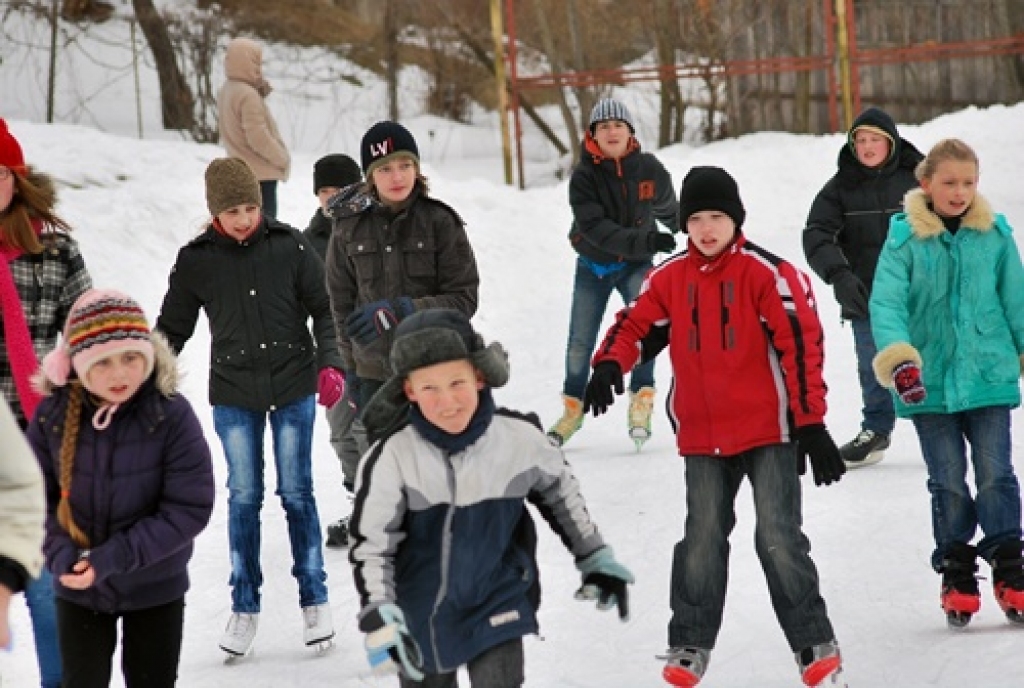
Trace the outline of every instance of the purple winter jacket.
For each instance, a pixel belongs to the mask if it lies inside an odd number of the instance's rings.
[[[74,565],[82,552],[57,521],[56,510],[61,495],[58,479],[60,446],[70,387],[57,387],[41,403],[26,433],[45,475],[47,504],[46,534],[44,545],[47,566],[54,576],[56,595],[67,601],[106,614],[154,607],[182,598],[189,586],[187,566],[192,554],[194,538],[207,526],[213,509],[215,489],[210,450],[200,424],[187,399],[174,393],[178,381],[173,355],[160,335],[155,333],[156,370],[131,399],[117,409],[108,428],[98,432],[91,423],[96,406],[87,393],[82,408],[76,455],[73,464],[70,501],[75,521],[90,539],[89,558],[97,576],[94,585],[83,591],[63,587],[57,579]]]

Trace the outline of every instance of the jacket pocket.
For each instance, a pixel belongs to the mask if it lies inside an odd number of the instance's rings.
[[[354,267],[356,281],[361,291],[373,292],[374,285],[381,281],[381,267],[380,246],[376,240],[365,239],[349,242],[346,246],[346,252],[351,258]]]
[[[982,379],[987,382],[1000,383],[1016,383],[1020,374],[1020,363],[1008,325],[1001,313],[989,313],[979,317],[976,325],[977,339],[976,359]]]
[[[402,247],[404,265],[407,275],[417,282],[432,282],[436,277],[437,273],[436,258],[437,250],[436,245],[432,237],[414,237],[405,242]]]

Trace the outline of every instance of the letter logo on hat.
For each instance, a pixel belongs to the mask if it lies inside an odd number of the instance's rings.
[[[393,140],[389,137],[383,141],[375,144],[370,144],[371,157],[376,158],[387,156],[393,151],[394,147]]]

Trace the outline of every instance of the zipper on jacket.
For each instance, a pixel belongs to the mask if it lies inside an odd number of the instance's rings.
[[[720,301],[722,349],[726,351],[733,349],[735,346],[735,329],[730,323],[730,306],[735,302],[734,285],[733,281],[723,281],[720,285]]]
[[[689,347],[691,351],[700,351],[700,330],[698,300],[698,290],[696,284],[690,284],[687,288],[687,299],[691,312],[691,326],[689,336]]]
[[[448,471],[448,480],[451,499],[449,507],[445,516],[444,527],[442,533],[440,579],[436,598],[429,622],[432,649],[434,656],[434,663],[439,672],[449,669],[441,666],[437,634],[435,624],[437,613],[446,596],[448,585],[451,559],[452,525],[457,503],[457,495],[455,471],[450,452],[444,452],[443,458]]]

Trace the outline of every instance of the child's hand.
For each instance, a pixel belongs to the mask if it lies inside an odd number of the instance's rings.
[[[793,433],[793,438],[797,445],[798,461],[798,471],[801,476],[805,473],[808,458],[811,464],[814,481],[816,486],[829,485],[834,482],[838,482],[846,471],[846,466],[834,441],[823,424],[814,424],[797,428]]]
[[[60,575],[59,579],[60,583],[67,588],[77,590],[83,590],[87,589],[93,585],[95,581],[95,572],[88,559],[83,558],[76,562],[72,568],[72,573]]]
[[[897,365],[893,372],[893,378],[894,386],[899,396],[904,403],[910,405],[916,405],[922,403],[928,394],[921,380],[921,372],[919,366],[909,360]]]
[[[592,410],[595,418],[604,413],[614,402],[614,394],[620,395],[624,393],[624,384],[622,371],[618,363],[614,361],[602,361],[596,366],[584,392],[584,403],[583,410],[584,414]]]
[[[583,575],[583,584],[574,595],[577,600],[596,600],[598,609],[603,610],[618,608],[620,620],[627,621],[629,617],[628,592],[627,585],[635,582],[633,574],[624,566],[616,560],[612,548],[606,545],[577,563],[577,567]]]
[[[421,650],[408,630],[402,610],[394,603],[384,603],[360,619],[359,629],[367,633],[365,643],[368,661],[375,676],[400,672],[405,678],[418,683],[425,677],[422,670],[423,662]]]
[[[318,377],[318,402],[328,409],[332,408],[343,396],[345,388],[345,378],[341,371],[329,366],[320,369]]]

